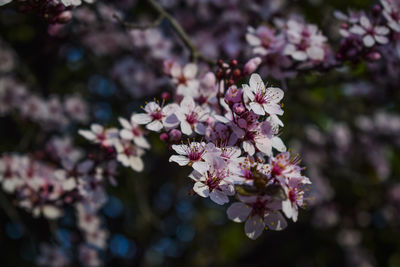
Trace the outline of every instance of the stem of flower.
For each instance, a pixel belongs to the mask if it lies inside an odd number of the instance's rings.
[[[125,21],[116,14],[112,16],[122,25],[127,28],[132,29],[142,29],[153,28],[159,26],[164,19],[166,19],[177,34],[184,44],[190,51],[191,61],[195,63],[199,60],[203,61],[210,65],[215,65],[216,62],[208,58],[198,50],[182,27],[176,19],[170,14],[160,5],[154,0],[147,0],[151,7],[160,15],[153,23],[141,25],[137,24],[133,24]]]

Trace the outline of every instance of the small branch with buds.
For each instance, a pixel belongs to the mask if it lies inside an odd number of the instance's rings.
[[[191,59],[194,63],[195,62],[199,59],[209,64],[214,65],[215,63],[214,61],[208,58],[201,53],[195,46],[191,41],[189,37],[181,26],[174,17],[173,17],[163,8],[154,0],[148,0],[149,4],[160,14],[166,18],[170,23],[173,29],[175,30],[179,37],[183,42],[190,50],[191,54]]]
[[[146,29],[158,27],[161,23],[165,16],[161,15],[152,23],[144,24],[137,24],[124,21],[119,15],[115,14],[113,14],[113,18],[115,18],[120,24],[126,28],[131,29],[135,29],[144,30]]]
[[[149,3],[153,9],[159,13],[159,17],[153,23],[141,25],[139,24],[133,24],[125,21],[120,17],[116,13],[112,16],[122,25],[127,28],[132,29],[139,29],[143,30],[149,28],[153,28],[159,26],[164,19],[168,20],[172,27],[184,44],[190,51],[191,62],[192,61],[196,63],[199,60],[203,61],[211,65],[215,65],[216,62],[208,58],[198,50],[182,27],[176,19],[171,15],[161,6],[157,2],[153,0],[148,0],[148,4]]]

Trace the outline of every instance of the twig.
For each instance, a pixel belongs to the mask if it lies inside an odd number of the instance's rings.
[[[159,16],[153,23],[143,24],[139,24],[131,23],[124,21],[121,17],[116,14],[113,14],[113,18],[115,18],[120,24],[129,29],[137,29],[144,30],[150,28],[154,28],[160,25],[162,21],[164,18],[164,17],[161,13]]]
[[[177,20],[155,1],[153,0],[147,0],[151,7],[160,15],[155,22],[148,24],[138,24],[130,23],[125,21],[115,13],[113,16],[120,24],[129,29],[142,29],[142,30],[159,26],[164,19],[168,20],[168,21],[172,27],[184,44],[190,51],[190,56],[191,60],[195,63],[199,60],[201,60],[211,65],[215,65],[217,63],[211,59],[207,58],[205,55],[200,52],[192,42],[187,34]]]
[[[170,23],[171,25],[185,45],[189,48],[191,55],[191,60],[196,63],[198,59],[215,66],[215,62],[212,60],[203,55],[195,46],[191,41],[189,37],[181,26],[173,16],[172,16],[162,7],[154,0],[148,0],[149,4],[160,14],[166,18]]]

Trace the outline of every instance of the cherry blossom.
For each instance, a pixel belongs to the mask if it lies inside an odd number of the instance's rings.
[[[305,61],[308,59],[318,61],[322,61],[325,56],[325,52],[324,48],[327,38],[321,34],[316,25],[310,24],[306,24],[296,20],[291,19],[286,23],[287,27],[287,31],[286,33],[288,41],[286,45],[284,50],[284,54],[289,55],[294,59],[300,61]]]
[[[278,103],[283,99],[284,93],[281,89],[274,87],[270,87],[266,88],[261,78],[258,74],[251,74],[250,81],[249,85],[245,84],[243,86],[245,95],[250,99],[249,108],[255,113],[259,115],[265,115],[266,113],[272,115],[282,115],[283,111]]]
[[[385,44],[389,41],[386,35],[388,35],[389,31],[389,29],[384,26],[374,26],[371,22],[366,16],[362,16],[359,21],[360,25],[356,24],[352,26],[349,30],[352,33],[361,36],[364,44],[366,47],[370,47],[374,46],[375,42],[379,43],[380,44]]]
[[[134,114],[133,116],[132,114],[130,122],[123,118],[119,118],[119,121],[121,125],[125,128],[120,131],[120,137],[126,140],[133,140],[134,143],[138,146],[145,149],[149,149],[150,145],[144,136],[144,132],[143,131],[138,124],[134,122],[133,118]]]
[[[139,172],[143,170],[144,166],[141,156],[144,154],[144,151],[138,147],[135,146],[130,142],[123,140],[114,143],[114,146],[116,150],[117,154],[117,160],[127,167],[131,167],[134,170]]]
[[[400,32],[400,4],[398,1],[394,0],[382,0],[380,1],[384,9],[383,12],[384,17],[385,17],[388,22],[388,26],[393,30],[397,32]]]
[[[173,63],[169,73],[172,77],[174,82],[177,86],[177,94],[184,96],[189,96],[193,97],[197,95],[197,91],[199,87],[199,82],[196,78],[198,66],[192,63],[186,65],[182,68],[178,63]]]
[[[145,124],[147,129],[152,131],[159,132],[163,127],[168,128],[173,128],[180,123],[174,114],[174,113],[179,107],[175,104],[170,104],[165,106],[161,106],[155,102],[148,102],[144,108],[144,111],[147,113],[134,114],[131,119],[134,122],[141,125]]]
[[[248,237],[252,239],[257,239],[266,228],[277,231],[284,230],[287,226],[287,222],[280,212],[278,211],[281,207],[281,201],[274,200],[267,196],[260,197],[256,196],[247,197],[239,195],[239,199],[243,202],[235,202],[228,208],[227,212],[228,218],[235,222],[240,223],[245,222],[245,232]]]
[[[230,173],[229,169],[226,168],[226,165],[220,164],[221,162],[217,160],[210,158],[208,162],[209,166],[205,171],[201,172],[193,170],[189,177],[195,181],[193,189],[198,195],[205,198],[210,197],[211,200],[220,205],[222,205],[229,202],[229,196],[233,196],[235,192],[233,185],[228,181],[227,177],[229,177]]]
[[[256,29],[249,27],[246,35],[246,39],[249,44],[253,47],[253,53],[258,55],[265,56],[269,54],[277,52],[284,44],[284,40],[282,35],[276,35],[275,29],[270,28],[266,26],[260,26]]]
[[[102,126],[98,124],[92,124],[90,128],[90,130],[79,130],[79,134],[81,135],[90,141],[94,143],[98,143],[102,146],[107,147],[113,146],[114,142],[118,136],[118,131],[116,128],[106,129]]]
[[[181,167],[189,164],[196,170],[200,172],[208,171],[208,163],[203,160],[206,153],[206,145],[204,142],[200,143],[196,142],[192,142],[188,145],[172,145],[172,149],[180,155],[174,155],[170,157],[169,161],[178,163]]]
[[[180,122],[181,132],[189,136],[190,136],[194,131],[199,134],[204,135],[205,131],[205,125],[201,122],[203,122],[207,119],[208,111],[203,108],[195,103],[192,97],[184,97],[180,104],[180,108],[176,111],[176,115]]]

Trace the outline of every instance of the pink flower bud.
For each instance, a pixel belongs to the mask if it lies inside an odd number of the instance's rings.
[[[242,98],[242,90],[238,89],[234,84],[233,86],[229,87],[226,93],[225,94],[225,101],[228,105],[232,105],[236,103],[241,102]]]
[[[161,96],[163,98],[161,99],[168,100],[171,98],[171,94],[168,92],[163,92]]]
[[[381,54],[378,52],[372,52],[366,55],[366,57],[367,59],[372,61],[376,61],[380,59],[381,59]]]
[[[233,106],[233,111],[237,114],[239,115],[246,111],[246,110],[245,106],[241,103],[235,103]]]
[[[162,133],[160,136],[160,140],[165,141],[163,142],[167,142],[169,138],[168,134],[166,133]]]
[[[250,74],[254,72],[258,67],[261,63],[262,61],[260,57],[256,57],[251,59],[245,64],[244,69],[245,74]]]
[[[180,130],[176,129],[172,129],[169,133],[169,136],[170,142],[179,142],[181,139],[182,138],[182,134]]]

